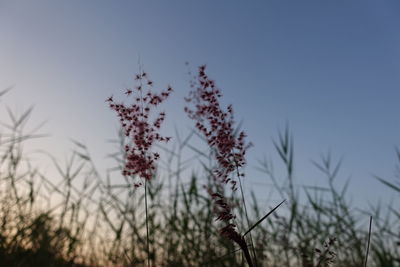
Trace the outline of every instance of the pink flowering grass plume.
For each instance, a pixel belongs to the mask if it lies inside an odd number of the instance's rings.
[[[198,74],[197,81],[192,83],[191,87],[198,87],[189,93],[189,97],[185,98],[186,101],[194,104],[196,109],[192,110],[185,106],[185,111],[191,119],[196,120],[196,127],[205,137],[210,147],[215,148],[216,158],[218,166],[215,170],[215,174],[220,183],[230,184],[233,191],[237,190],[236,182],[228,176],[246,164],[245,156],[246,150],[252,144],[245,144],[245,140],[246,135],[243,131],[239,133],[239,137],[235,136],[233,127],[234,122],[232,105],[229,105],[226,112],[221,109],[218,99],[222,96],[219,89],[215,87],[215,82],[209,78],[205,73],[205,66],[200,66]],[[238,176],[244,176],[244,173],[239,172]]]
[[[159,134],[160,127],[165,118],[165,112],[160,112],[154,116],[151,111],[168,98],[173,89],[169,86],[159,93],[152,92],[153,83],[144,71],[134,76],[137,84],[133,89],[126,89],[125,93],[127,97],[133,99],[133,103],[129,105],[122,103],[118,103],[114,101],[113,97],[109,97],[106,101],[109,103],[109,107],[116,112],[118,116],[125,135],[131,141],[124,147],[126,155],[125,165],[122,172],[123,176],[131,176],[139,179],[134,184],[135,188],[143,185],[142,180],[150,181],[156,168],[155,164],[160,154],[151,151],[152,146],[157,142],[168,142],[171,137],[164,137]]]
[[[225,185],[229,185],[232,191],[237,191],[237,182],[233,180],[232,175],[236,172],[239,179],[245,175],[239,169],[246,164],[245,155],[246,151],[250,145],[245,142],[245,132],[240,132],[238,138],[235,134],[234,127],[233,108],[229,104],[227,111],[223,111],[219,102],[221,95],[220,90],[216,87],[215,82],[208,77],[205,73],[205,65],[199,67],[198,74],[195,81],[192,81],[191,86],[193,89],[185,100],[194,105],[195,109],[185,107],[185,111],[192,120],[196,121],[195,126],[203,135],[206,139],[208,144],[213,150],[215,154],[217,165],[213,171],[217,192],[208,187],[208,192],[212,198],[215,206],[215,212],[217,216],[217,220],[224,222],[225,226],[219,230],[221,235],[233,241],[239,245],[244,253],[248,264],[252,267],[252,263],[247,245],[243,237],[237,231],[237,227],[234,221],[235,217],[232,211],[232,207],[228,202],[222,192]]]

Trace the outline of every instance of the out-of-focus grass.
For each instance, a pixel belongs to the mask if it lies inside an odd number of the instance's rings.
[[[153,179],[148,188],[149,212],[148,216],[150,249],[147,254],[144,211],[143,207],[144,195],[141,188],[135,190],[131,180],[122,177],[124,139],[122,134],[114,141],[119,149],[109,156],[117,163],[104,176],[98,172],[85,145],[74,141],[74,152],[66,163],[62,164],[54,159],[55,166],[58,171],[58,177],[47,177],[30,161],[24,150],[24,144],[32,138],[41,137],[35,132],[24,133],[32,109],[17,117],[9,110],[10,124],[3,123],[0,132],[0,266],[143,266],[149,257],[154,266],[243,266],[245,262],[237,246],[219,235],[210,198],[204,191],[203,184],[213,187],[210,171],[214,165],[209,155],[198,150],[190,145],[193,134],[184,139],[175,138],[175,145],[164,149],[163,167],[158,170],[163,179]],[[260,164],[260,169],[273,183],[274,190],[287,202],[252,231],[258,263],[264,266],[363,266],[367,244],[369,215],[373,215],[373,223],[368,266],[400,266],[400,213],[397,207],[389,206],[385,215],[377,204],[368,211],[360,212],[348,202],[346,187],[338,188],[334,182],[339,174],[340,162],[335,162],[329,154],[313,163],[327,179],[324,187],[297,187],[294,176],[294,142],[289,130],[285,129],[274,142],[277,156],[284,162],[286,177],[278,181],[271,164],[266,162]],[[253,225],[278,203],[271,203],[269,207],[260,206],[255,194],[246,195],[250,204],[249,219]],[[189,174],[188,170],[195,160],[201,162],[202,172]],[[231,202],[239,204],[238,223],[244,222],[245,213],[240,207],[238,198],[232,195]],[[376,178],[392,189],[397,190],[397,184],[386,179]],[[186,150],[196,152],[196,158],[188,159],[181,158]],[[125,179],[124,183],[116,184],[115,180]],[[305,194],[305,201],[300,201],[300,194]],[[239,225],[244,233],[246,225]]]

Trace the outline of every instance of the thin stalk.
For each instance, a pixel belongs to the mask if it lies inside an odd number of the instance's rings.
[[[368,238],[367,249],[365,258],[364,267],[368,266],[367,265],[368,256],[369,252],[370,242],[371,234],[372,220],[372,216],[370,216],[369,229]]]
[[[150,267],[151,266],[150,261],[150,254],[149,235],[148,218],[148,214],[147,195],[147,180],[145,177],[145,210],[146,228],[146,234],[147,252],[147,263],[148,267]],[[140,99],[141,111],[142,115],[144,111],[143,102],[143,94],[141,89],[140,91]],[[143,72],[140,63],[140,59],[139,62],[139,72],[141,76],[143,76]],[[142,87],[143,86],[142,81],[140,78],[140,87]]]
[[[147,197],[147,179],[145,179],[145,188],[144,186],[145,192],[145,210],[146,228],[146,233],[147,251],[147,263],[148,267],[150,267],[150,254],[149,239],[149,235],[148,218],[148,214]]]
[[[249,228],[251,226],[250,223],[248,216],[247,208],[244,196],[242,184],[241,182],[239,170],[235,160],[237,176],[239,181],[239,185],[241,193],[241,196],[245,212],[246,220]],[[255,251],[254,244],[251,232],[249,234],[250,238],[251,246],[253,254],[255,265],[258,266],[257,259]]]

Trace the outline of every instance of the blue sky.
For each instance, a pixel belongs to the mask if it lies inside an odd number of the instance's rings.
[[[266,155],[276,161],[271,140],[288,122],[294,134],[296,176],[301,183],[315,184],[324,180],[311,164],[311,160],[318,160],[321,154],[331,151],[336,158],[343,157],[343,171],[339,183],[351,176],[352,197],[357,203],[384,198],[397,197],[371,177],[373,173],[393,179],[395,162],[394,146],[400,145],[399,103],[400,97],[400,15],[400,2],[394,0],[280,1],[87,1],[20,1],[2,0],[0,6],[0,89],[13,85],[13,90],[1,100],[0,120],[6,120],[5,104],[20,112],[31,105],[35,106],[33,123],[48,120],[43,130],[53,135],[37,144],[61,158],[71,149],[70,137],[86,143],[97,162],[102,162],[112,146],[104,140],[114,137],[118,125],[114,114],[108,109],[104,99],[112,94],[122,100],[124,88],[133,86],[133,76],[138,70],[138,58],[157,86],[164,88],[171,83],[176,93],[164,107],[167,113],[164,131],[168,136],[175,126],[183,131],[192,125],[183,112],[184,98],[189,90],[186,60],[194,69],[201,64],[207,64],[209,75],[214,78],[224,94],[223,103],[233,103],[237,120],[243,120],[243,128],[255,146],[249,151],[248,188],[267,181],[265,176],[251,169]],[[260,195],[265,190],[257,186]]]

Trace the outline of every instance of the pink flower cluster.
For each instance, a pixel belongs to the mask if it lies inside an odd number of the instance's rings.
[[[237,191],[236,182],[228,176],[235,171],[239,171],[239,167],[245,166],[245,153],[250,144],[245,144],[245,138],[246,136],[244,132],[240,132],[238,137],[235,136],[233,126],[234,122],[233,117],[233,109],[230,104],[225,113],[221,108],[218,100],[221,96],[220,90],[216,88],[214,81],[208,78],[205,72],[205,65],[199,67],[197,81],[190,86],[197,88],[189,93],[189,97],[185,98],[186,101],[194,104],[196,109],[192,110],[185,106],[185,111],[191,119],[196,120],[196,127],[205,137],[210,147],[215,148],[217,162],[218,166],[215,170],[215,175],[221,182],[226,184],[230,183],[232,190]],[[244,176],[244,174],[239,172],[239,176]]]
[[[236,182],[229,177],[236,171],[239,177],[245,175],[238,170],[245,165],[245,154],[247,149],[251,144],[245,144],[245,132],[240,132],[238,137],[235,136],[233,127],[234,123],[232,105],[228,106],[227,112],[223,111],[218,100],[221,96],[220,90],[215,86],[215,82],[209,78],[205,73],[205,66],[200,66],[196,80],[190,86],[195,89],[189,93],[189,97],[186,98],[187,103],[192,103],[195,107],[194,111],[185,106],[185,111],[191,119],[196,120],[196,127],[203,135],[206,139],[209,146],[215,150],[216,156],[217,166],[214,171],[217,190],[220,190],[222,186],[229,183],[233,191],[237,191]],[[248,254],[246,243],[243,237],[236,231],[236,225],[231,222],[235,217],[230,206],[222,193],[214,192],[208,187],[208,192],[212,198],[216,206],[217,220],[227,223],[220,231],[222,235],[235,242]]]
[[[167,89],[158,94],[151,91],[153,83],[145,72],[136,75],[135,78],[137,85],[134,89],[126,89],[125,95],[134,99],[133,103],[129,106],[122,103],[116,103],[111,96],[106,100],[112,110],[116,111],[126,136],[131,139],[131,143],[125,146],[126,160],[123,172],[123,176],[134,176],[143,179],[150,180],[155,170],[155,161],[159,158],[159,154],[149,150],[155,142],[168,142],[171,138],[161,136],[158,132],[165,117],[165,112],[158,113],[152,122],[150,117],[152,109],[156,107],[169,97],[172,89],[169,85]],[[138,188],[143,183],[139,181],[133,185]]]

